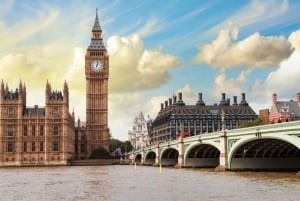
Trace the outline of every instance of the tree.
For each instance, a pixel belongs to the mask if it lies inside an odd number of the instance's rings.
[[[254,120],[246,120],[242,121],[239,125],[239,128],[243,128],[256,126],[263,125],[263,123],[261,119],[258,118]]]
[[[112,152],[119,148],[120,148],[122,153],[128,152],[132,151],[133,148],[130,142],[131,141],[126,141],[124,142],[117,139],[111,139],[109,142],[109,151]]]
[[[109,159],[111,158],[110,154],[107,150],[102,147],[98,147],[100,148],[94,150],[90,156],[90,159]]]

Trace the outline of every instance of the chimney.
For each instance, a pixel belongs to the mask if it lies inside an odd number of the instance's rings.
[[[179,102],[183,101],[182,100],[182,93],[180,91],[178,94],[179,98]]]
[[[225,97],[226,97],[225,93],[222,93],[222,101],[225,101]]]
[[[161,103],[161,110],[163,110],[164,105],[165,104]]]
[[[230,98],[227,98],[227,104],[230,105]]]
[[[176,104],[176,100],[177,98],[174,94],[173,99],[173,103]]]
[[[300,93],[298,91],[297,96],[297,103],[300,104]]]
[[[233,96],[234,101],[233,104],[233,105],[237,105],[237,96]]]
[[[277,95],[278,94],[274,93],[273,92],[272,99],[273,104],[276,104],[277,102]]]
[[[240,94],[242,95],[242,101],[245,101],[245,93]]]
[[[199,101],[202,101],[202,93],[200,93],[202,92],[198,93]]]
[[[172,98],[169,98],[169,106],[173,105],[172,104]]]
[[[205,106],[205,104],[202,99],[202,93],[200,93],[202,92],[198,93],[198,97],[199,97],[197,102],[196,105],[203,106]]]
[[[185,104],[183,100],[182,99],[182,94],[180,91],[178,94],[179,99],[177,103],[177,105],[184,106]]]
[[[228,102],[227,102],[225,93],[220,94],[222,95],[222,100],[221,98],[220,105],[226,106],[227,104],[228,106]]]
[[[245,97],[245,93],[241,93],[242,97],[242,99],[239,105],[242,106],[248,106],[248,104]]]
[[[169,107],[168,106],[168,101],[165,101],[165,108]]]

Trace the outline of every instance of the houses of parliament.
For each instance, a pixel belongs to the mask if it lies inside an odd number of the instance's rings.
[[[69,113],[69,88],[67,82],[62,83],[63,87],[61,91],[52,89],[51,85],[47,80],[45,87],[45,106],[41,107],[37,105],[29,108],[26,104],[26,85],[20,81],[19,85],[16,89],[11,90],[8,85],[1,81],[0,97],[0,166],[16,166],[39,165],[67,165],[69,160],[76,159],[87,159],[95,149],[101,147],[108,149],[109,132],[108,125],[108,88],[109,66],[109,57],[102,36],[102,31],[96,10],[95,21],[92,30],[92,34],[90,43],[86,51],[85,60],[86,96],[86,123],[75,122],[74,112]]]

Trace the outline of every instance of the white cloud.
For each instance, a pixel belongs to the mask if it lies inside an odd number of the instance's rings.
[[[289,41],[292,47],[296,49],[288,58],[278,64],[278,68],[273,71],[269,73],[265,80],[256,80],[254,84],[250,88],[245,88],[247,80],[248,75],[252,72],[252,69],[247,69],[241,72],[237,78],[226,78],[225,71],[220,70],[218,75],[216,75],[214,88],[213,91],[213,95],[216,97],[220,95],[220,93],[229,91],[229,95],[237,95],[242,92],[245,91],[247,95],[247,99],[250,104],[257,113],[260,109],[271,108],[271,98],[273,93],[278,93],[278,99],[285,100],[296,99],[296,93],[300,91],[299,84],[300,70],[299,66],[300,60],[299,44],[300,38],[300,30],[290,33]]]
[[[231,98],[233,96],[237,96],[242,92],[244,91],[244,87],[246,83],[247,79],[247,75],[252,71],[248,70],[243,70],[245,71],[241,71],[239,75],[236,79],[232,78],[227,79],[225,71],[220,71],[219,74],[216,75],[215,80],[214,87],[212,93],[213,98],[215,99],[221,97],[221,94],[224,93],[226,94],[227,98]]]
[[[180,63],[180,59],[177,57],[172,55],[164,54],[161,48],[153,50],[148,50],[144,48],[143,42],[137,34],[129,38],[116,36],[109,37],[108,42],[108,49],[110,57],[110,78],[111,82],[109,87],[111,92],[131,92],[140,90],[144,90],[157,88],[168,81],[170,75],[169,70],[176,68]]]
[[[237,38],[238,30],[235,28],[231,28],[229,29],[221,30],[217,38],[209,44],[198,46],[200,52],[194,57],[193,61],[198,63],[202,62],[215,67],[228,68],[236,67],[241,66],[246,66],[250,68],[261,67],[273,67],[283,60],[289,57],[293,51],[291,44],[288,40],[281,36],[277,37],[266,37],[262,36],[258,33],[255,33],[244,39],[238,42],[234,43],[232,42]]]

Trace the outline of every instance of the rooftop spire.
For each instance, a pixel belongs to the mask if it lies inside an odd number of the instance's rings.
[[[98,8],[96,8],[96,15],[94,24],[93,29],[93,31],[102,31],[100,25],[98,17]]]

